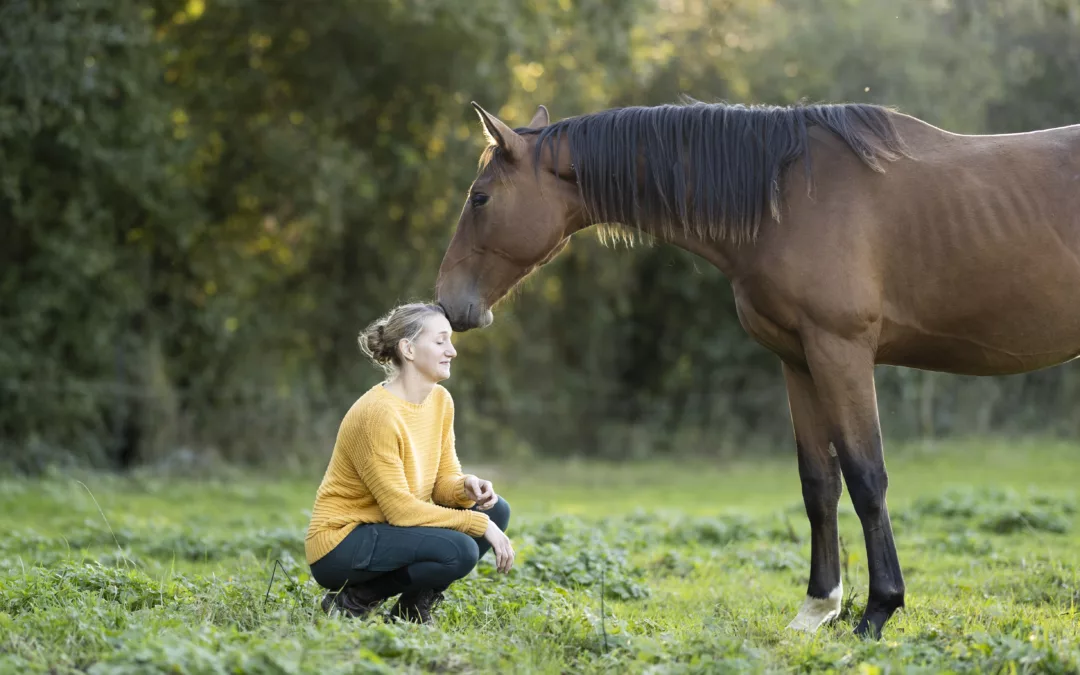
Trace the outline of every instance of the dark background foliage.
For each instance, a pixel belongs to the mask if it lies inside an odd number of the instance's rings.
[[[734,102],[861,101],[884,103],[956,132],[1013,132],[1080,122],[1080,1],[948,0],[897,2],[862,0],[342,0],[317,4],[283,0],[5,0],[0,8],[0,454],[22,471],[70,461],[106,467],[210,458],[274,465],[325,459],[342,412],[381,375],[362,360],[354,339],[359,329],[397,302],[430,297],[438,264],[476,166],[483,139],[470,100],[522,125],[541,102],[558,118],[617,105],[667,103],[681,96]],[[449,383],[458,405],[461,454],[472,459],[583,455],[614,458],[654,455],[790,452],[790,428],[778,361],[742,333],[727,282],[704,261],[666,245],[606,246],[586,232],[504,307],[491,329],[458,337],[460,360]],[[1080,371],[1066,366],[1021,376],[979,379],[887,368],[878,373],[884,432],[893,439],[998,433],[1080,434]]]

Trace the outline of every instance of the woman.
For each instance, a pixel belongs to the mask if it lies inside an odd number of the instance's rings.
[[[388,598],[401,594],[390,616],[430,624],[432,608],[452,582],[465,576],[488,550],[494,547],[498,571],[508,573],[514,561],[514,550],[504,532],[511,512],[507,503],[495,493],[490,482],[462,472],[455,450],[453,401],[448,391],[438,383],[450,376],[450,363],[457,354],[451,342],[451,327],[439,306],[415,303],[398,307],[363,331],[359,337],[360,349],[387,372],[388,380],[371,388],[354,403],[341,423],[329,465],[317,493],[305,542],[307,560],[315,581],[328,590],[322,602],[323,610],[358,617],[367,615]]]

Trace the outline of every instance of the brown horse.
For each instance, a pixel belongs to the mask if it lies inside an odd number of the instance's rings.
[[[645,232],[700,256],[720,269],[731,283],[741,326],[782,361],[812,544],[807,599],[789,627],[811,631],[838,615],[842,593],[836,511],[844,481],[863,528],[870,576],[868,602],[855,633],[876,636],[904,599],[905,588],[886,504],[887,479],[875,392],[874,365],[885,364],[961,374],[996,375],[1026,372],[1063,363],[1080,354],[1080,125],[1011,135],[958,135],[885,108],[860,104],[766,107],[694,103],[607,110],[551,123],[542,105],[527,128],[513,129],[475,104],[490,142],[439,271],[436,293],[456,332],[489,325],[492,307],[526,276],[553,258],[574,233],[597,224]]]

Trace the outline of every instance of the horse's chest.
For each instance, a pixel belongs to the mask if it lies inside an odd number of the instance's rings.
[[[735,304],[740,323],[746,332],[756,341],[788,362],[797,363],[804,363],[804,355],[801,341],[795,331],[785,328],[781,312],[760,301],[755,302],[753,290],[740,286],[734,286]]]

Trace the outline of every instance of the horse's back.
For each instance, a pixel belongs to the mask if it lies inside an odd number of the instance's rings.
[[[890,281],[882,298],[887,304],[881,349],[883,361],[909,362],[936,369],[979,374],[1024,372],[1056,364],[1080,354],[1080,313],[1075,310],[1080,287],[1080,125],[1030,133],[985,136],[933,135],[914,148],[915,160],[893,164],[888,182],[897,190],[881,222],[883,248],[879,263]]]
[[[782,275],[791,295],[818,324],[835,324],[837,330],[850,330],[854,321],[876,324],[879,362],[968,374],[992,374],[1022,372],[1053,365],[1080,354],[1080,312],[1075,308],[1080,291],[1080,125],[1024,134],[969,136],[948,133],[906,116],[897,116],[897,128],[913,156],[886,164],[884,173],[874,173],[858,165],[858,159],[827,140],[819,144],[814,162],[814,199],[790,191],[794,216],[774,244],[790,269]]]

